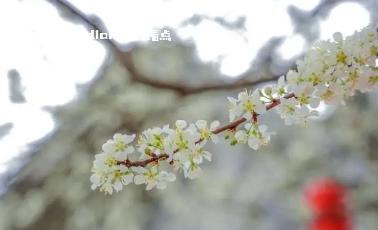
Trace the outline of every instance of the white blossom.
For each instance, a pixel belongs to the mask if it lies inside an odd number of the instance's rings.
[[[267,126],[265,125],[260,125],[249,123],[248,122],[245,126],[245,130],[239,130],[235,135],[236,139],[241,143],[248,143],[248,146],[255,150],[259,149],[262,146],[267,145],[270,140],[270,136],[275,133],[271,132],[267,132]]]
[[[284,119],[286,125],[290,125],[295,124],[305,126],[307,126],[308,120],[309,117],[313,116],[317,116],[318,113],[314,110],[311,111],[306,105],[302,106],[299,103],[295,98],[281,98],[281,103],[276,108],[277,113],[279,114],[282,119]]]
[[[94,164],[93,169],[92,168],[93,173],[90,178],[92,191],[98,187],[101,189],[99,190],[111,195],[113,192],[113,188],[117,192],[123,189],[123,185],[127,185],[132,182],[134,176],[131,170],[129,170],[126,166],[122,165],[118,165],[116,159],[108,153],[97,154]]]
[[[176,177],[174,174],[164,171],[159,171],[158,167],[157,166],[153,166],[149,168],[137,167],[133,168],[133,171],[138,175],[135,175],[134,179],[134,183],[137,185],[142,184],[146,184],[146,190],[150,190],[155,187],[159,189],[165,189],[166,187],[166,183],[169,182],[175,181]]]
[[[249,120],[252,118],[252,114],[255,113],[261,114],[265,113],[266,109],[263,103],[260,98],[260,96],[258,90],[256,90],[251,94],[252,93],[246,91],[239,93],[238,97],[243,111],[243,117]]]
[[[276,108],[276,110],[279,114],[281,118],[285,120],[285,124],[288,125],[295,123],[296,117],[297,116],[298,104],[297,100],[294,98],[285,99],[287,98],[281,98],[280,101],[280,106],[279,104]]]
[[[162,128],[157,127],[144,131],[138,140],[138,150],[141,154],[142,152],[140,159],[144,159],[148,158],[151,154],[158,155],[162,154],[163,153],[172,153],[170,144],[168,138],[167,140],[167,135],[173,132],[169,129],[169,125],[166,125]]]
[[[341,103],[343,103],[344,96],[342,88],[337,85],[336,83],[332,82],[327,86],[323,85],[318,86],[315,95],[319,97],[322,101],[329,105],[337,105]]]
[[[102,146],[102,150],[107,153],[117,153],[114,155],[117,160],[123,160],[130,154],[134,151],[134,147],[130,145],[129,145],[135,138],[135,134],[131,135],[117,133],[113,135],[113,139],[109,140],[104,144]]]
[[[229,111],[230,115],[230,121],[232,121],[241,116],[249,120],[251,119],[254,113],[261,114],[265,113],[266,109],[264,104],[260,97],[260,94],[258,90],[253,91],[253,94],[249,91],[245,90],[245,91],[239,93],[238,95],[238,99],[236,99],[229,97],[228,99],[230,103],[230,107]]]
[[[275,84],[273,88],[272,89],[272,94],[275,95],[279,96],[280,97],[284,96],[287,92],[287,84],[285,78],[285,76],[280,76],[278,80],[276,86]]]
[[[320,101],[320,99],[316,97],[313,96],[314,88],[310,83],[304,83],[297,86],[293,87],[292,91],[293,91],[296,97],[296,99],[302,107],[304,105],[309,105],[313,108],[315,108],[319,105]]]
[[[201,140],[208,141],[206,140],[211,140],[214,142],[212,143],[217,143],[219,140],[217,135],[213,133],[212,133],[220,124],[220,122],[218,121],[214,121],[211,123],[209,129],[207,126],[207,121],[203,120],[198,120],[196,123],[196,125],[199,131]]]

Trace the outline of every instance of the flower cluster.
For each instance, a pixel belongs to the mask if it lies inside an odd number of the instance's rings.
[[[127,185],[133,181],[133,171],[123,165],[118,164],[118,162],[124,160],[130,154],[134,151],[134,147],[128,145],[135,139],[135,135],[127,135],[115,134],[112,140],[108,140],[102,147],[103,152],[96,155],[93,165],[93,173],[90,178],[90,180],[92,183],[92,189],[95,189],[100,186],[100,190],[108,194],[112,194],[113,190],[118,191],[122,190],[123,185]]]
[[[229,140],[231,145],[244,143],[256,151],[262,146],[267,145],[274,133],[269,131],[267,126],[259,123],[258,117],[269,110],[274,109],[287,125],[297,124],[307,126],[309,117],[318,115],[317,109],[320,102],[330,105],[344,104],[347,98],[354,95],[356,91],[365,92],[372,91],[378,87],[378,68],[376,62],[378,54],[378,38],[377,31],[369,27],[344,39],[340,33],[334,33],[334,41],[321,41],[317,43],[308,51],[303,60],[297,61],[297,70],[290,70],[286,75],[279,78],[277,83],[252,91],[244,91],[239,93],[237,98],[228,97],[229,107],[229,119],[231,123],[221,127],[217,120],[208,125],[206,121],[202,120],[189,124],[185,121],[181,120],[176,121],[175,126],[171,129],[168,124],[161,128],[156,127],[145,131],[137,138],[136,149],[132,145],[136,135],[127,135],[115,134],[112,140],[108,140],[102,147],[102,152],[95,157],[91,174],[92,190],[97,188],[110,195],[114,190],[118,192],[128,183],[145,184],[148,191],[153,188],[164,189],[167,183],[176,180],[176,175],[166,169],[170,167],[175,171],[183,171],[184,177],[192,179],[197,177],[201,172],[200,164],[205,160],[211,161],[211,153],[205,150],[205,145],[210,141],[217,143],[219,133],[226,132],[225,138]],[[244,128],[237,127],[244,123]],[[139,158],[132,161],[135,156]]]
[[[213,121],[209,127],[206,121],[200,120],[193,124],[188,125],[186,121],[177,120],[174,128],[170,128],[168,124],[162,128],[155,128],[146,130],[140,135],[137,141],[136,148],[140,154],[138,163],[129,161],[129,157],[134,154],[135,148],[129,145],[135,139],[135,135],[127,135],[115,134],[112,140],[108,140],[102,147],[102,152],[96,156],[92,169],[93,173],[89,180],[92,182],[92,189],[100,188],[100,190],[108,194],[112,194],[114,190],[118,192],[122,189],[123,185],[127,185],[132,182],[138,185],[145,184],[148,191],[153,188],[164,189],[167,183],[176,180],[176,175],[163,169],[168,165],[164,165],[162,161],[166,161],[172,166],[175,171],[181,170],[186,178],[195,179],[201,172],[200,164],[205,160],[211,161],[211,153],[204,149],[205,145],[209,140],[217,144],[218,137],[213,133],[219,125],[219,121]]]

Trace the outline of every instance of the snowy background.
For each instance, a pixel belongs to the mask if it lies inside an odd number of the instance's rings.
[[[142,187],[129,186],[123,192],[110,197],[90,190],[89,175],[93,157],[100,149],[101,144],[116,132],[139,132],[146,128],[173,122],[177,119],[195,120],[200,119],[227,121],[226,96],[235,96],[239,89],[223,90],[208,90],[191,93],[184,93],[148,84],[136,78],[124,60],[131,57],[139,72],[152,81],[194,87],[209,85],[227,85],[277,76],[288,71],[315,40],[331,38],[335,31],[348,35],[369,24],[378,24],[378,2],[374,0],[346,1],[326,0],[206,1],[134,1],[74,0],[70,1],[6,0],[0,2],[0,131],[0,229],[289,229],[303,229],[310,216],[302,200],[303,187],[315,177],[331,176],[343,182],[350,193],[349,200],[356,229],[378,230],[378,122],[378,94],[359,95],[352,99],[347,107],[324,107],[320,118],[313,121],[309,129],[283,126],[276,115],[267,116],[265,121],[278,133],[273,139],[270,146],[256,152],[242,146],[231,147],[225,142],[209,148],[214,154],[214,161],[205,165],[203,176],[194,181],[184,180],[181,176],[164,191],[145,192]],[[93,40],[89,34],[92,24],[107,30],[114,38],[113,42]],[[153,29],[170,29],[174,42],[150,42]]]

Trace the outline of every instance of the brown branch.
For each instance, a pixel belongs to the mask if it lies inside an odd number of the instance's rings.
[[[142,74],[135,66],[132,56],[132,50],[127,51],[123,51],[119,45],[112,39],[97,40],[102,42],[112,50],[115,57],[119,59],[123,65],[129,72],[131,80],[151,87],[162,89],[171,90],[182,96],[197,94],[209,91],[238,89],[241,88],[256,86],[255,85],[276,80],[280,76],[274,76],[250,80],[246,80],[250,77],[247,73],[236,78],[242,79],[230,84],[221,83],[211,84],[195,87],[189,86],[175,82],[175,83],[159,80],[155,77],[149,77]],[[69,12],[82,22],[90,29],[96,30],[100,32],[107,32],[105,27],[99,25],[78,9],[72,4],[64,0],[46,0],[60,9],[62,9]]]
[[[169,155],[164,153],[165,154],[161,154],[158,156],[152,153],[152,157],[148,159],[141,161],[131,161],[127,159],[124,161],[119,161],[118,164],[121,164],[126,166],[127,167],[138,167],[136,166],[144,167],[151,163],[155,163],[155,164],[162,160],[165,160],[169,158]],[[243,117],[228,124],[218,128],[215,130],[211,132],[214,134],[218,134],[224,132],[222,131],[231,130],[235,130],[238,126],[246,121],[246,118]],[[266,105],[266,110],[270,110],[280,104],[280,100],[278,99],[274,99],[270,104]],[[287,99],[295,97],[295,93],[290,93],[286,95],[283,97]],[[253,115],[256,119],[259,114],[255,113]],[[203,141],[202,139],[199,140],[195,142],[197,144]],[[179,151],[175,149],[174,154],[178,152]]]
[[[70,13],[76,17],[76,19],[80,20],[82,24],[83,24],[90,29],[96,30],[100,32],[104,32],[107,33],[107,29],[103,26],[98,25],[97,23],[92,20],[92,19],[69,2],[64,0],[45,0],[48,2],[53,5],[59,10],[65,11]],[[103,42],[106,46],[110,46],[110,48],[114,50],[118,50],[122,52],[119,48],[118,44],[111,39],[101,39],[96,41]]]
[[[182,96],[197,94],[210,91],[239,89],[242,88],[255,86],[259,84],[273,81],[277,80],[280,76],[274,76],[263,78],[256,79],[252,80],[247,80],[248,76],[239,77],[241,80],[231,83],[226,84],[224,83],[220,83],[210,84],[194,87],[187,86],[186,84],[174,83],[159,80],[148,77],[140,73],[133,62],[131,53],[127,52],[128,53],[119,53],[121,60],[123,64],[129,72],[131,80],[137,82],[153,87],[163,89],[172,90]]]
[[[164,160],[168,158],[169,157],[168,154],[162,154],[158,156],[154,155],[150,158],[145,160],[139,161],[133,161],[135,162],[129,161],[127,158],[125,161],[121,161],[117,163],[119,164],[122,164],[128,167],[136,167],[141,166],[139,167],[144,167],[149,164],[155,162],[155,163],[161,160]]]

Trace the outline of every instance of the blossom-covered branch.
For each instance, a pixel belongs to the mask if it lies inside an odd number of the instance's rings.
[[[285,76],[281,76],[276,84],[270,85],[251,91],[246,90],[239,93],[237,98],[229,97],[229,124],[220,127],[220,121],[212,121],[209,126],[207,121],[201,120],[189,124],[183,120],[178,120],[172,128],[168,125],[153,128],[146,130],[138,137],[135,145],[137,152],[133,145],[136,135],[116,134],[102,146],[102,152],[96,155],[91,175],[92,189],[98,188],[109,195],[114,190],[118,192],[126,185],[133,182],[137,184],[145,184],[148,191],[153,188],[164,189],[167,183],[175,180],[176,176],[172,171],[182,171],[185,178],[195,179],[201,172],[200,166],[205,160],[210,161],[212,154],[204,149],[208,142],[218,143],[219,134],[225,132],[225,137],[231,145],[246,144],[251,148],[256,150],[269,143],[273,132],[268,131],[267,125],[260,123],[258,117],[271,110],[275,110],[287,125],[297,124],[307,126],[309,117],[318,115],[317,109],[321,101],[326,104],[333,105],[345,104],[347,98],[354,95],[356,91],[367,92],[376,89],[378,85],[378,69],[377,65],[378,45],[378,38],[377,31],[371,27],[368,27],[344,39],[340,33],[334,33],[334,41],[321,41],[317,43],[309,50],[304,59],[297,62],[297,70],[290,70]],[[244,123],[244,127],[239,126]]]
[[[151,154],[152,157],[148,159],[140,161],[131,161],[127,159],[123,161],[119,161],[118,164],[123,165],[127,167],[144,167],[152,163],[156,163],[161,160],[165,160],[169,158],[168,154],[162,153],[164,154],[157,155],[155,154]],[[246,118],[242,117],[237,120],[230,123],[221,127],[214,129],[216,130],[210,131],[214,134],[218,134],[225,131],[231,131],[236,130],[237,127],[243,123],[247,121]],[[266,110],[269,110],[280,104],[280,100],[278,99],[274,100],[271,104],[266,105]],[[288,99],[296,96],[292,93],[289,94],[285,96],[283,97],[287,99]],[[197,144],[203,141],[203,139],[200,139],[196,141],[196,145]],[[257,117],[260,114],[254,113],[252,115]]]

